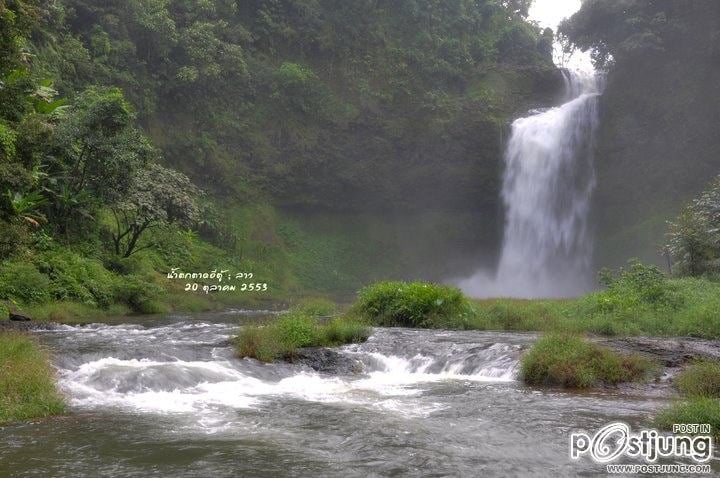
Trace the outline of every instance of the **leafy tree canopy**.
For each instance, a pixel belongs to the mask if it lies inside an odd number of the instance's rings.
[[[675,47],[683,37],[691,36],[704,40],[694,43],[700,48],[712,47],[712,43],[716,41],[720,28],[716,20],[720,15],[720,2],[675,1],[671,0],[586,0],[579,11],[560,25],[559,32],[575,46],[583,50],[591,49],[593,62],[599,67],[605,67],[611,65],[613,61],[628,62],[650,55],[663,54]]]

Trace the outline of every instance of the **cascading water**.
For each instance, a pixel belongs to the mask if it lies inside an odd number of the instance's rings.
[[[621,417],[635,428],[646,422],[648,413],[667,405],[667,401],[639,397],[634,389],[627,397],[619,391],[580,395],[530,389],[516,379],[522,352],[537,338],[532,334],[392,328],[376,328],[367,342],[338,348],[320,373],[305,363],[267,363],[237,358],[229,339],[240,331],[240,323],[263,323],[271,314],[232,313],[191,317],[141,317],[142,324],[63,326],[35,333],[52,354],[60,389],[68,403],[69,417],[0,427],[0,476],[55,477],[98,476],[139,477],[151,476],[212,477],[342,476],[350,478],[372,476],[478,476],[536,475],[538,468],[557,476],[591,475],[598,469],[594,461],[570,462],[567,457],[568,431],[574,429],[590,429]]]
[[[60,383],[74,406],[93,409],[114,408],[150,413],[189,413],[199,421],[195,425],[212,432],[218,423],[227,424],[238,409],[255,408],[274,398],[287,397],[318,402],[352,402],[357,406],[396,407],[397,400],[386,401],[388,397],[418,394],[417,384],[453,379],[480,382],[507,382],[515,379],[522,343],[495,343],[493,335],[473,333],[468,342],[439,340],[433,343],[433,332],[378,329],[367,343],[340,348],[340,352],[358,363],[357,376],[323,375],[306,368],[284,364],[269,367],[252,360],[236,360],[226,343],[235,328],[228,324],[180,323],[156,328],[123,325],[117,326],[68,327],[54,332],[73,339],[79,354],[70,353],[58,363]],[[166,346],[157,348],[160,339]],[[408,409],[407,413],[415,413],[417,409]],[[101,345],[103,352],[96,351]]]
[[[589,223],[590,203],[595,181],[592,152],[595,132],[598,124],[597,99],[601,90],[600,76],[564,70],[567,102],[558,107],[533,111],[531,115],[514,121],[506,152],[502,194],[506,215],[503,245],[497,269],[493,278],[484,271],[459,283],[460,287],[473,296],[550,297],[567,297],[581,294],[592,287],[591,263],[593,244]]]

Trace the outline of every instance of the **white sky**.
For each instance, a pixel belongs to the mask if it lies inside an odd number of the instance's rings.
[[[535,21],[543,28],[548,27],[556,31],[557,27],[561,20],[570,16],[580,8],[581,4],[581,0],[534,0],[529,12],[529,18]],[[574,68],[592,72],[593,68],[590,59],[589,52],[580,52],[578,51],[573,54],[568,63],[567,67]],[[558,55],[559,48],[556,44],[556,59]]]

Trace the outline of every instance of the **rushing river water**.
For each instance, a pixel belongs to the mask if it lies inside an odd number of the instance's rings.
[[[603,472],[603,467],[586,460],[572,462],[568,455],[569,432],[575,429],[595,430],[610,421],[624,420],[634,427],[647,424],[647,418],[668,400],[609,391],[582,394],[529,388],[515,380],[519,355],[536,337],[528,334],[391,329],[377,329],[366,344],[343,347],[342,353],[362,363],[362,373],[350,375],[321,374],[297,364],[266,364],[234,358],[228,340],[251,314],[239,313],[192,317],[162,317],[153,324],[92,325],[39,332],[40,339],[50,348],[72,413],[68,416],[0,429],[0,475],[49,477],[104,476],[130,477],[321,476],[571,476]]]

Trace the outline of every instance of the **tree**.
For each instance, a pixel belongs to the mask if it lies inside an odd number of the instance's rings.
[[[184,227],[193,227],[200,219],[200,210],[196,201],[202,193],[184,174],[154,163],[147,167],[137,170],[133,176],[129,190],[125,196],[110,207],[115,220],[115,228],[112,237],[115,254],[126,258],[144,249],[154,247],[156,243],[148,243],[141,246],[139,241],[145,232],[151,229],[174,224]]]
[[[121,90],[90,88],[80,95],[73,106],[59,113],[50,156],[48,190],[54,198],[51,213],[52,219],[60,231],[67,233],[71,220],[79,216],[91,217],[96,207],[117,201],[129,188],[134,171],[146,165],[155,152],[145,136],[134,126],[134,115]]]
[[[703,193],[686,207],[676,220],[670,224],[666,249],[675,264],[676,270],[679,274],[697,276],[707,273],[720,272],[720,176],[718,176]]]
[[[593,61],[597,67],[602,68],[610,66],[615,62],[627,64],[641,60],[649,56],[667,53],[683,42],[678,40],[689,37],[697,39],[697,44],[711,49],[719,33],[717,19],[720,14],[720,2],[692,2],[645,0],[584,0],[579,11],[561,24],[559,28],[560,33],[570,38],[574,45],[584,51],[590,49]]]

